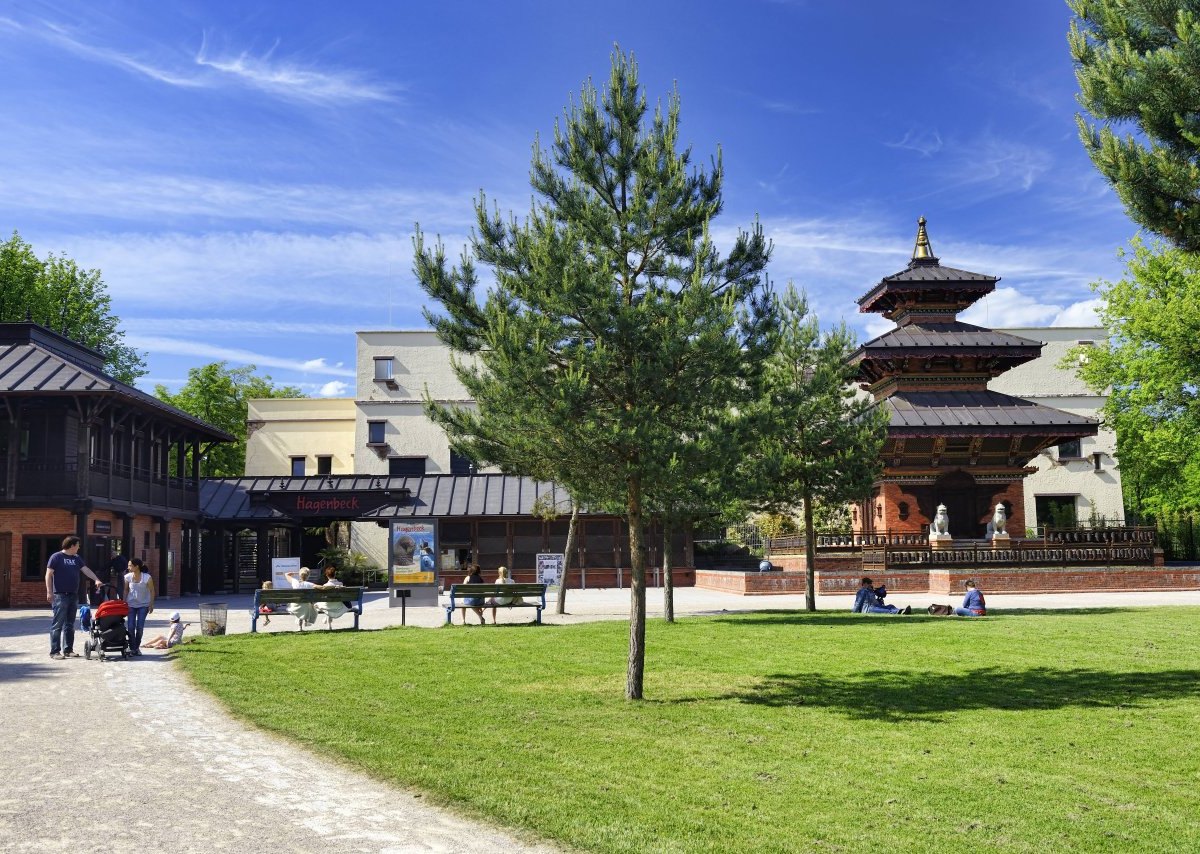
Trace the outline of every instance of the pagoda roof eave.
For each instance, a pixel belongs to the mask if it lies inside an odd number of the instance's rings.
[[[889,414],[889,435],[1023,435],[1036,434],[1078,437],[1095,435],[1100,424],[1096,420],[990,390],[973,391],[896,392],[880,402]]]

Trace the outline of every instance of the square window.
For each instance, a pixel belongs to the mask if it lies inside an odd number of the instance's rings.
[[[1081,458],[1081,441],[1078,439],[1074,439],[1063,442],[1058,445],[1058,456],[1059,460],[1076,459]]]
[[[374,379],[377,381],[389,381],[393,379],[393,374],[394,358],[390,357],[374,357]]]
[[[325,455],[327,456],[316,456],[317,466],[317,475],[329,475],[332,471],[332,456]]]
[[[450,474],[455,475],[470,475],[475,473],[477,469],[475,465],[469,457],[457,453],[451,449],[450,454]]]
[[[426,457],[392,457],[388,459],[389,467],[389,476],[398,477],[424,476],[426,467]]]
[[[306,457],[291,457],[291,477],[305,477],[306,461]]]
[[[27,536],[23,538],[23,554],[22,581],[39,581],[44,579],[47,567],[47,563],[51,555],[60,550],[62,541],[66,535],[57,536]]]
[[[367,444],[372,445],[381,445],[385,444],[385,436],[386,422],[382,421],[372,421],[368,423],[368,431]]]

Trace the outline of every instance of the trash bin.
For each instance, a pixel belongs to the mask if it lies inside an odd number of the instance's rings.
[[[207,603],[199,605],[199,617],[201,634],[205,636],[213,636],[224,635],[226,631],[228,608],[227,603]]]

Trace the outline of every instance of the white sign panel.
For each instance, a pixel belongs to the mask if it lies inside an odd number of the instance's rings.
[[[565,565],[565,554],[538,553],[536,557],[536,576],[537,582],[549,585],[557,585],[561,583]]]
[[[286,572],[294,572],[298,573],[301,566],[301,559],[298,557],[289,557],[287,558],[272,558],[272,580],[274,589],[290,589],[291,585],[286,576]]]

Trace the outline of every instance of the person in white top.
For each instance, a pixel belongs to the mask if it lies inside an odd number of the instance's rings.
[[[159,635],[144,645],[147,648],[162,649],[167,649],[175,646],[181,643],[185,627],[191,624],[181,622],[181,614],[177,611],[172,613],[170,618],[171,628],[169,635]]]
[[[497,606],[508,606],[514,604],[520,604],[522,601],[521,597],[505,596],[495,596],[487,602],[491,605],[492,623],[496,625],[497,610]],[[497,571],[496,584],[515,584],[506,566],[500,566]]]
[[[299,620],[301,630],[306,625],[314,625],[316,620],[316,611],[313,603],[302,602],[288,605],[288,611]],[[298,573],[290,571],[284,574],[294,589],[311,589],[317,586],[309,580],[310,571],[308,567],[301,567]]]
[[[148,614],[153,612],[154,608],[155,591],[153,579],[146,570],[142,559],[134,558],[129,563],[129,571],[125,576],[125,600],[129,608],[129,639],[132,655],[139,655],[143,634],[145,621]]]
[[[326,615],[329,622],[345,614],[349,609],[347,604],[342,602],[316,603],[316,610]],[[329,565],[324,569],[325,579],[324,584],[319,586],[325,588],[344,587],[343,582],[336,578],[336,567]]]

